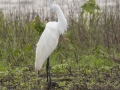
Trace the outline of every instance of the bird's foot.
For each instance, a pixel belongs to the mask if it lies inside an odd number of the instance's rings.
[[[53,87],[55,87],[59,85],[55,82],[47,82],[48,86]]]
[[[55,87],[56,87],[60,86],[55,82],[47,82],[46,86],[47,90],[49,90]]]
[[[59,86],[58,83],[54,82],[47,82],[47,84],[45,86],[45,90],[55,90],[53,89],[57,90],[55,88],[62,90],[64,90],[64,88]]]

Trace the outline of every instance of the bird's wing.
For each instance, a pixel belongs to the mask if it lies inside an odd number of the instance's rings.
[[[37,44],[36,51],[36,58],[35,67],[38,71],[39,70],[41,69],[43,64],[45,61],[50,55],[54,50],[56,47],[58,43],[59,36],[57,32],[55,31],[56,27],[51,27],[51,23],[50,23],[48,24],[47,24],[45,29],[40,38]],[[53,24],[54,26],[54,23]]]

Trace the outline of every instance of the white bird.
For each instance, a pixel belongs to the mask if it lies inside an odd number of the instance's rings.
[[[47,82],[51,84],[50,70],[49,67],[49,58],[51,54],[55,49],[57,46],[60,35],[64,34],[65,32],[66,30],[67,32],[67,21],[59,5],[55,4],[54,4],[53,0],[49,0],[49,7],[54,10],[57,15],[58,19],[58,21],[57,22],[53,21],[55,22],[49,22],[47,23],[45,28],[36,46],[36,50],[35,63],[35,69],[37,77],[38,77],[38,71],[41,70],[43,63],[47,60],[46,68],[47,76]]]

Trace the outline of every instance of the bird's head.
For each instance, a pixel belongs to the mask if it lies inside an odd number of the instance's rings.
[[[49,2],[53,2],[55,0],[49,0]]]
[[[52,9],[54,9],[54,0],[49,0],[49,7]]]

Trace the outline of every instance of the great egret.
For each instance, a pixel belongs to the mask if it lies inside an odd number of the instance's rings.
[[[54,51],[57,46],[60,35],[64,34],[65,31],[67,31],[67,21],[59,5],[55,4],[54,4],[53,0],[49,0],[49,7],[55,11],[57,15],[58,19],[58,21],[56,22],[48,22],[46,25],[45,29],[42,34],[37,44],[36,49],[35,65],[35,69],[37,77],[38,77],[38,72],[42,67],[42,66],[45,61],[46,59],[47,61],[46,67],[47,77],[47,81],[50,85],[51,83],[51,78],[50,74],[49,61],[50,54]]]

